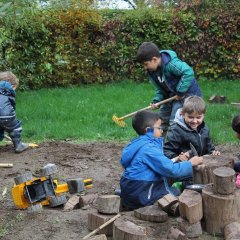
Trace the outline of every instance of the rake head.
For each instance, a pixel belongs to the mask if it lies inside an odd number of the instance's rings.
[[[126,124],[123,119],[117,117],[117,116],[113,115],[112,118],[112,119],[115,123],[121,127],[125,127],[126,125]]]

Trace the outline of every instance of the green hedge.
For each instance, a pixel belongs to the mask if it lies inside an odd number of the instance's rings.
[[[44,87],[50,87],[109,82],[129,78],[144,82],[145,77],[141,68],[134,60],[139,45],[144,41],[153,41],[162,49],[174,49],[181,58],[193,66],[197,75],[211,79],[235,79],[240,78],[240,55],[239,12],[218,9],[213,12],[195,9],[175,9],[171,8],[117,11],[109,11],[85,10],[70,8],[65,10],[45,11],[25,11],[20,15],[11,16],[0,19],[0,33],[1,61],[0,70],[10,69],[16,73],[22,81],[21,88],[26,89],[34,89]]]

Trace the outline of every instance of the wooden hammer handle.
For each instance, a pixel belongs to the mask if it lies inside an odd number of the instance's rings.
[[[12,163],[0,163],[0,167],[10,168],[14,166],[13,165]]]

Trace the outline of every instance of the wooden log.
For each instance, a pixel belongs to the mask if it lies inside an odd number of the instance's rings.
[[[9,168],[13,167],[13,164],[11,163],[0,163],[0,167],[3,168]]]
[[[150,206],[148,206],[140,208],[134,211],[134,216],[138,218],[146,221],[155,222],[164,222],[168,220],[168,214],[160,209],[158,206],[154,205]]]
[[[236,222],[233,222],[231,223],[226,226],[225,225],[224,232],[224,236],[225,240],[235,240],[240,239],[240,223]]]
[[[227,167],[218,167],[220,168],[216,168],[213,172],[214,176],[214,193],[225,194],[227,195],[233,193],[236,187],[235,181],[236,179],[235,175],[235,171],[231,168]]]
[[[228,167],[233,168],[234,162],[237,158],[234,156],[229,157],[229,155],[227,155],[221,154],[220,156],[206,155],[203,156],[203,164],[193,167],[193,183],[196,184],[206,184],[213,183],[214,179],[213,174],[213,170],[219,167]]]
[[[186,240],[190,239],[185,235],[187,234],[185,234],[178,229],[174,227],[171,227],[169,230],[167,237],[167,239],[176,240]]]
[[[106,235],[102,234],[98,235],[88,238],[90,239],[88,240],[107,240],[107,239]]]
[[[105,228],[108,226],[110,226],[108,225],[113,223],[111,222],[114,222],[117,218],[121,216],[122,215],[118,214],[116,215],[108,220],[108,221],[104,223],[90,233],[83,238],[83,239],[87,239],[96,233]]]
[[[215,194],[213,188],[213,184],[209,184],[204,188],[202,192],[203,204],[203,212],[205,224],[206,231],[211,234],[216,235],[223,235],[224,227],[230,223],[239,220],[240,212],[240,189],[236,189],[233,194],[225,195]]]
[[[177,219],[178,227],[182,232],[186,234],[187,237],[192,238],[198,237],[202,235],[202,229],[200,221],[196,223],[192,224],[191,224],[186,220],[180,217],[178,218]]]
[[[119,219],[115,221],[113,225],[113,240],[147,240],[146,229],[145,227],[141,227],[129,221]]]
[[[96,201],[98,197],[98,194],[90,194],[88,195],[80,196],[79,199],[79,206],[80,208],[84,207],[88,205],[94,204]]]
[[[88,229],[90,230],[94,230],[101,226],[103,224],[109,221],[114,215],[109,215],[101,214],[96,211],[91,211],[93,212],[88,213]],[[111,236],[113,232],[113,223],[110,224],[98,232],[101,234],[105,234],[109,236]]]
[[[67,202],[64,207],[64,210],[69,210],[78,209],[79,207],[79,197],[75,195],[74,195],[72,196],[71,196],[69,200]]]
[[[202,198],[201,194],[195,191],[191,190],[185,189],[181,195],[179,197],[179,208],[180,216],[183,218],[187,219],[190,224],[196,223],[200,221],[202,219],[203,215],[202,202]]]
[[[119,213],[120,207],[120,196],[114,195],[101,195],[103,196],[99,196],[96,203],[97,203],[97,210],[101,213],[108,214],[112,214]]]
[[[172,205],[173,205],[178,202],[178,198],[171,194],[168,194],[166,195],[160,199],[158,200],[158,204],[164,211],[168,211]]]

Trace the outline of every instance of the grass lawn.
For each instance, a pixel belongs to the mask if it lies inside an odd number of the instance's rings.
[[[74,140],[79,142],[105,140],[109,141],[113,140],[118,141],[128,141],[136,135],[131,126],[131,117],[125,121],[128,125],[124,128],[120,127],[111,120],[113,115],[120,117],[144,107],[148,106],[152,99],[154,92],[153,84],[147,83],[134,83],[129,81],[125,81],[120,83],[105,85],[92,85],[75,88],[59,89],[44,89],[36,91],[17,92],[17,113],[18,117],[23,123],[23,140],[28,142],[32,141],[39,142],[51,139],[65,139]],[[230,103],[233,102],[240,102],[240,97],[239,93],[240,85],[240,81],[222,81],[218,82],[204,81],[199,82],[208,106],[205,119],[211,131],[212,140],[216,143],[237,142],[231,127],[231,121],[233,116],[240,113],[240,109]],[[226,96],[227,100],[225,104],[211,104],[207,101],[213,94]]]

